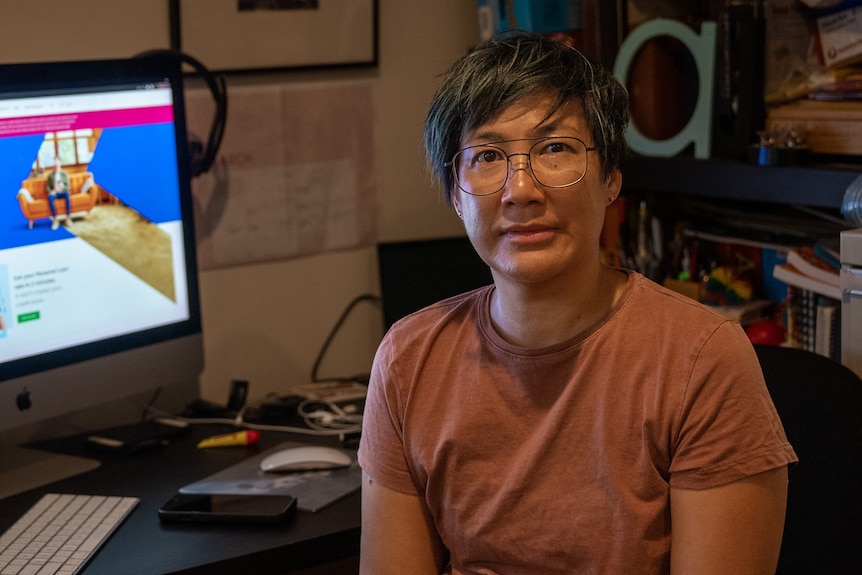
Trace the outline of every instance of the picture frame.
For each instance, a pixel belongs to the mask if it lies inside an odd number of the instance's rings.
[[[214,72],[231,72],[308,68],[376,66],[378,57],[378,0],[170,0],[173,47],[197,59]]]

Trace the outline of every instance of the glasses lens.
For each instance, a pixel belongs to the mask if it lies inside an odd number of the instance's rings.
[[[539,184],[549,187],[566,187],[579,182],[585,176],[587,165],[587,147],[580,139],[568,137],[557,137],[543,139],[535,143],[529,151],[530,165],[534,177]],[[510,170],[509,155],[502,149],[493,145],[483,145],[466,148],[457,153],[453,159],[454,172],[458,184],[461,189],[471,195],[489,195],[500,191],[505,185]]]
[[[567,187],[580,181],[585,175],[587,164],[587,152],[585,144],[580,139],[565,137],[551,138],[537,142],[530,150],[530,160],[533,173],[537,181],[543,185],[551,187]]]
[[[501,149],[494,146],[486,145],[466,148],[458,153],[454,158],[453,162],[456,178],[461,189],[472,195],[485,195],[492,194],[501,189],[506,181],[508,169],[508,162],[506,153]]]

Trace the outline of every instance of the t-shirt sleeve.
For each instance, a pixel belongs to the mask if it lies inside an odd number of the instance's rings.
[[[377,350],[372,368],[364,411],[362,432],[358,454],[359,463],[365,473],[385,487],[408,494],[417,494],[417,488],[408,469],[407,458],[404,447],[402,397],[398,384],[399,380],[395,360],[397,355],[392,337],[386,336]]]
[[[673,442],[669,484],[678,488],[703,489],[728,483],[798,461],[784,433],[783,427],[767,390],[756,354],[740,326],[733,322],[725,322],[719,326],[706,342],[694,361],[684,399],[679,408],[677,432]]]

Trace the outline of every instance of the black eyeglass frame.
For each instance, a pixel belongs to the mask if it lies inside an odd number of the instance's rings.
[[[584,141],[574,136],[547,136],[545,137],[501,140],[468,146],[459,150],[453,155],[452,160],[444,163],[443,167],[451,169],[453,178],[458,188],[469,195],[480,197],[489,196],[498,193],[504,189],[508,181],[511,170],[511,157],[521,155],[527,156],[527,163],[529,167],[529,173],[536,183],[544,187],[555,189],[561,189],[576,185],[586,177],[589,165],[588,152],[599,150],[598,146],[588,147]],[[587,158],[583,172],[579,178],[573,182],[562,185],[549,185],[541,182],[533,169],[530,158],[534,148],[544,142],[551,140],[568,140],[577,140],[583,145]],[[464,152],[470,149],[488,147],[499,150],[506,159],[507,164],[506,175],[500,187],[495,191],[481,194],[468,191],[461,185],[455,160]],[[501,144],[534,141],[527,153],[520,152],[509,154],[497,145]]]

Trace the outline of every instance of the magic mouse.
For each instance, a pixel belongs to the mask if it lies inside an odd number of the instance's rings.
[[[331,469],[349,466],[352,462],[351,457],[340,449],[318,446],[301,446],[281,450],[266,456],[260,463],[261,470],[268,472],[283,472],[317,470]]]

